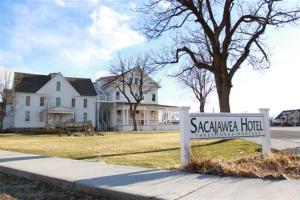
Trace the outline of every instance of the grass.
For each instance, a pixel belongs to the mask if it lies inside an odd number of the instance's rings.
[[[0,149],[28,153],[77,159],[95,159],[99,153],[103,161],[107,163],[116,164],[165,169],[172,168],[178,168],[180,164],[180,134],[177,132],[152,132],[142,133],[139,132],[135,133],[119,133],[107,134],[104,136],[77,137],[73,136],[69,137],[60,137],[56,135],[31,135],[9,134],[0,134]],[[251,142],[240,140],[201,140],[192,142],[192,155],[203,158],[208,159],[212,158],[216,159],[235,160],[242,158],[249,158],[259,154],[260,146]]]

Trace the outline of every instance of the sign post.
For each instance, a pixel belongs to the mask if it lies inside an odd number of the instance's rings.
[[[181,107],[180,114],[180,120],[181,138],[181,166],[186,166],[189,164],[190,160],[191,147],[190,146],[190,135],[188,127],[189,119],[189,113],[190,107]]]
[[[189,113],[190,107],[182,107],[180,114],[181,138],[181,166],[184,167],[188,165],[190,161],[191,150],[190,143],[190,139],[212,139],[231,138],[254,137],[263,137],[262,148],[262,153],[267,154],[271,152],[271,136],[269,118],[269,109],[260,109],[260,113],[238,113],[240,114],[232,113]]]
[[[259,109],[260,113],[263,113],[264,115],[264,125],[265,133],[265,137],[263,137],[262,146],[262,152],[263,154],[267,154],[271,153],[271,133],[270,128],[269,113],[269,109],[264,108],[260,108],[262,109]]]

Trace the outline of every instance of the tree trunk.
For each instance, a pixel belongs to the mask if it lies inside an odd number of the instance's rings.
[[[215,76],[215,80],[217,91],[219,103],[219,106],[220,112],[226,112],[230,113],[230,99],[229,99],[231,87],[231,82],[229,78],[226,70],[224,70],[222,74],[216,76],[216,73]]]
[[[137,131],[137,127],[136,116],[136,112],[137,106],[135,105],[133,109],[131,109],[132,116],[133,122],[133,131]]]
[[[133,125],[133,131],[137,131],[137,124],[136,119],[136,115],[135,110],[133,113],[132,111]]]
[[[4,118],[0,117],[0,131],[3,130],[3,124]]]
[[[204,112],[205,102],[201,102],[200,105],[200,112]]]

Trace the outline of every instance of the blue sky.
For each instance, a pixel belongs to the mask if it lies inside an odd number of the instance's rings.
[[[136,29],[140,16],[134,11],[141,1],[135,0],[52,0],[0,0],[0,65],[5,65],[17,71],[47,74],[51,72],[61,72],[66,76],[90,77],[94,80],[100,76],[106,74],[111,64],[116,61],[118,53],[131,56],[149,49],[155,50],[164,44],[168,35],[157,41],[147,42],[145,37]],[[273,116],[283,109],[293,109],[300,108],[299,76],[300,72],[299,60],[300,44],[300,28],[296,26],[289,26],[279,29],[269,29],[265,37],[272,54],[271,59],[271,68],[264,71],[255,71],[246,66],[239,71],[233,81],[233,87],[231,96],[232,112],[257,112],[259,107],[269,107]],[[164,104],[191,106],[193,111],[198,108],[197,102],[190,91],[180,86],[171,78],[165,76],[176,70],[176,66],[170,66],[157,74],[154,78],[160,81],[162,88],[159,93],[159,103]],[[207,112],[218,111],[217,95],[212,94],[206,108]]]

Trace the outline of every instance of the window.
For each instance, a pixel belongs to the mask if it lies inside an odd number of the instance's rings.
[[[74,109],[75,107],[75,98],[72,98],[71,105]]]
[[[39,121],[42,122],[44,121],[44,116],[43,112],[40,112],[39,115]]]
[[[84,113],[83,119],[85,123],[87,120],[87,113]]]
[[[45,97],[40,97],[40,106],[43,107],[45,102]]]
[[[61,117],[62,119],[61,114],[54,114],[54,121],[57,122],[61,122]]]
[[[152,101],[156,101],[156,95],[154,94],[152,94]]]
[[[134,84],[137,85],[138,85],[139,81],[139,79],[137,78],[134,79]]]
[[[56,83],[56,91],[60,91],[61,89],[61,83],[62,82],[58,81]]]
[[[26,96],[26,106],[30,106],[30,96]]]
[[[117,110],[117,122],[121,122],[121,110]]]
[[[85,97],[84,102],[84,108],[87,108],[87,99]]]
[[[56,107],[60,106],[61,104],[60,97],[56,97]]]
[[[120,100],[120,92],[118,91],[116,91],[116,100]]]
[[[135,93],[135,97],[138,98],[139,97],[138,93]]]
[[[155,120],[155,111],[151,111],[151,119],[154,120]]]
[[[30,121],[30,111],[26,111],[25,116],[25,121]]]
[[[133,78],[128,78],[129,85],[130,84],[131,84],[133,80]]]
[[[109,110],[107,113],[109,123],[111,120],[111,115],[110,117],[111,113]]]

